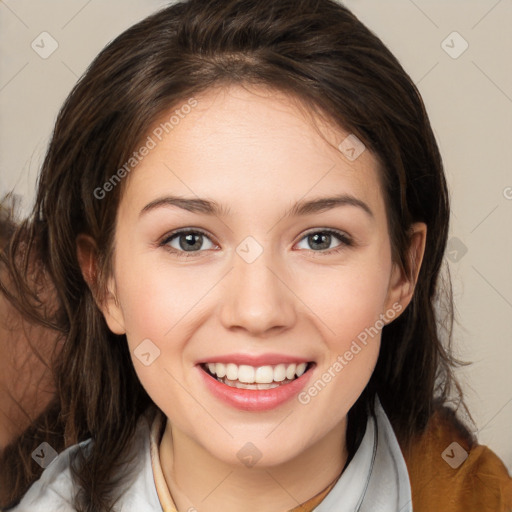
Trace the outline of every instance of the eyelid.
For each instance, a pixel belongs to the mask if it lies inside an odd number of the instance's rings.
[[[333,234],[347,239],[352,240],[352,237],[346,232],[342,230],[337,230],[339,229],[325,227],[325,228],[319,227],[321,228],[312,228],[308,230],[302,235],[301,240],[305,237],[316,233],[324,233]]]
[[[179,234],[184,233],[199,233],[209,238],[210,239],[212,238],[209,233],[208,233],[204,230],[200,228],[190,227],[187,227],[183,228],[179,228],[175,230],[171,231],[167,233],[161,238],[161,242],[164,242],[169,240]]]
[[[170,246],[169,242],[181,234],[197,233],[208,239],[212,244],[218,247],[219,245],[211,235],[201,228],[189,227],[183,227],[167,233],[158,241],[158,246],[162,247],[168,251],[180,257],[192,257],[213,249],[206,249],[195,251],[184,251]],[[304,233],[298,241],[294,245],[301,242],[309,236],[313,234],[320,233],[327,234],[338,239],[339,245],[330,249],[316,251],[312,249],[305,249],[310,253],[317,253],[320,255],[329,255],[337,253],[346,248],[354,245],[354,240],[348,233],[334,228],[322,228],[312,228]]]
[[[158,244],[160,245],[164,245],[168,244],[170,240],[183,233],[199,233],[212,242],[213,245],[219,245],[211,235],[205,230],[200,228],[187,227],[185,228],[180,228],[173,231],[170,231],[163,236],[160,240]],[[194,251],[197,252],[204,252],[202,251]]]
[[[349,247],[355,245],[353,238],[349,234],[344,231],[332,228],[313,228],[302,235],[297,244],[309,236],[313,234],[320,233],[328,234],[335,237],[339,240],[340,244],[333,248],[320,251],[315,251],[308,248],[309,252],[321,254],[331,254],[337,252],[345,247]]]

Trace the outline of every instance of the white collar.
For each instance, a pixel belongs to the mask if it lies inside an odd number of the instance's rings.
[[[335,485],[319,505],[315,508],[313,512],[412,512],[410,484],[406,465],[395,435],[378,398],[375,399],[375,420],[371,415],[368,419],[366,431],[354,456]],[[160,502],[157,492],[153,468],[156,464],[158,469],[155,473],[161,470],[159,461],[151,449],[152,442],[150,433],[165,417],[156,409],[156,414],[144,415],[139,419],[132,449],[135,455],[131,475],[131,480],[125,492],[116,505],[125,512],[159,512],[172,510],[172,505],[165,505]],[[79,445],[73,445],[60,454],[44,471],[40,479],[33,484],[18,506],[11,512],[45,512],[58,509],[63,512],[73,512],[72,499],[74,492],[72,485],[69,466],[71,457],[77,450]],[[87,448],[91,439],[79,443],[83,448]]]
[[[410,482],[406,464],[396,437],[378,397],[375,397],[375,419],[369,415],[365,434],[354,456],[335,485],[321,503],[313,511],[315,512],[412,512],[412,502]]]

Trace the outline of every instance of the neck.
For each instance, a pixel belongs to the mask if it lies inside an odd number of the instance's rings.
[[[182,431],[172,426],[168,420],[159,451],[162,470],[174,502],[179,512],[198,510],[209,512],[237,512],[241,510],[248,512],[280,512],[292,510],[322,491],[338,477],[346,463],[348,455],[346,448],[346,418],[325,436],[292,459],[281,464],[268,467],[257,465],[249,468],[239,464],[229,464],[215,458]]]

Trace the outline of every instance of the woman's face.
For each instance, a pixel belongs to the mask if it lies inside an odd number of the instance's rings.
[[[118,211],[112,279],[108,285],[118,301],[108,301],[103,310],[113,332],[126,334],[135,369],[144,388],[177,430],[219,460],[240,464],[245,455],[262,458],[257,464],[269,466],[290,460],[337,429],[344,432],[346,415],[367,384],[378,358],[382,325],[398,316],[410,297],[408,284],[393,264],[383,194],[379,184],[377,159],[347,133],[320,123],[326,141],[285,95],[260,88],[252,91],[236,86],[198,95],[196,107],[179,109],[182,115],[166,125],[174,111],[165,114],[146,138],[148,151],[128,177]],[[206,370],[229,379],[220,382]]]

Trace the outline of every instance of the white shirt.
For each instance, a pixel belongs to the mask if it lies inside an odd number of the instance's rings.
[[[376,420],[369,416],[365,433],[354,456],[332,489],[313,512],[412,512],[412,503],[410,483],[406,465],[395,435],[378,398],[376,398],[375,410]],[[175,512],[176,508],[169,493],[161,468],[158,453],[159,434],[165,418],[157,409],[152,409],[139,419],[132,448],[136,453],[132,463],[131,480],[125,485],[127,489],[115,506],[115,510],[121,512]],[[69,466],[70,459],[80,446],[87,448],[92,440],[86,440],[63,451],[43,472],[40,479],[33,484],[18,505],[8,512],[75,512],[72,503],[73,488]]]

